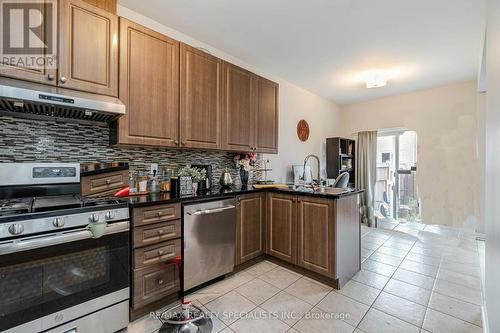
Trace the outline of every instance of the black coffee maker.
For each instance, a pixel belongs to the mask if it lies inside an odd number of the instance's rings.
[[[206,170],[206,177],[205,181],[199,182],[198,189],[200,191],[207,191],[211,189],[212,185],[212,166],[210,165],[206,165],[192,164],[191,167],[193,168],[197,168],[202,170]]]

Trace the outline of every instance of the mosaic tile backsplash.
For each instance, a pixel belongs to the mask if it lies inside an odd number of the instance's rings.
[[[150,163],[158,163],[159,167],[165,169],[169,168],[176,171],[183,166],[191,164],[205,164],[212,165],[212,180],[216,185],[221,174],[226,168],[231,174],[235,183],[239,185],[239,176],[233,160],[234,153],[192,150],[180,150],[164,148],[118,148],[109,146],[109,127],[90,124],[80,124],[47,120],[33,120],[4,116],[0,116],[0,162],[77,162],[81,163],[96,162],[128,162],[131,170],[149,171]],[[250,182],[258,176],[256,172],[251,174]]]

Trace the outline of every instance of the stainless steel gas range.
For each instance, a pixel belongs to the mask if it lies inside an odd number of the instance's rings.
[[[129,212],[127,202],[116,198],[85,199],[79,196],[79,164],[0,163],[0,332],[94,333],[112,333],[128,325],[129,293]]]

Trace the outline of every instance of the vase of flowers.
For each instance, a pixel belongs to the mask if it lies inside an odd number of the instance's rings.
[[[250,171],[254,168],[255,162],[257,158],[257,154],[255,153],[241,153],[236,155],[235,155],[234,159],[237,167],[239,169],[240,177],[242,188],[246,188],[248,185],[249,175]]]
[[[198,192],[199,182],[205,181],[206,177],[206,171],[207,170],[194,167],[184,166],[179,172],[179,176],[184,176],[191,177],[192,181],[192,190],[193,194],[197,193]]]

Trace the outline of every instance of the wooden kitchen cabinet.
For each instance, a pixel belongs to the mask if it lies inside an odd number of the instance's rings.
[[[270,255],[290,263],[297,263],[296,239],[296,204],[295,206],[296,196],[286,194],[268,193],[267,206],[267,236],[266,253]]]
[[[279,88],[278,84],[259,76],[257,84],[257,95],[255,129],[255,142],[254,147],[257,152],[266,153],[278,153],[278,130],[279,126],[278,119],[278,104],[279,98],[278,94]]]
[[[129,170],[121,170],[123,171],[110,172],[94,175],[82,176],[80,182],[80,191],[82,196],[94,197],[111,196],[119,190],[125,187],[129,186]]]
[[[65,0],[59,2],[59,25],[58,83],[60,87],[84,91],[103,95],[118,96],[118,17],[114,14],[80,0]]]
[[[133,290],[131,303],[133,308],[137,309],[146,306],[151,303],[175,293],[180,290],[180,283],[178,277],[178,270],[175,264],[158,264],[139,269],[133,271],[133,282],[132,286]]]
[[[177,147],[179,143],[179,47],[179,42],[157,32],[120,17],[120,82],[119,97],[126,106],[127,111],[111,129],[111,144],[134,144],[167,147]]]
[[[217,149],[221,147],[221,121],[223,77],[223,61],[220,59],[200,50],[185,44],[181,44],[180,51],[180,141],[181,147],[192,148],[200,148]]]
[[[0,75],[71,89],[111,96],[118,96],[118,17],[114,14],[89,4],[82,0],[65,0],[58,2],[58,10],[52,10],[59,15],[51,22],[48,18],[42,26],[42,34],[45,44],[52,46],[50,52],[30,55],[36,57],[44,57],[47,65],[37,69],[26,67],[21,63],[17,62],[11,66],[7,62],[3,62],[0,71]],[[40,9],[43,13],[51,3],[40,2]],[[52,38],[51,31],[56,38]]]
[[[117,0],[82,0],[94,6],[96,6],[107,11],[112,13],[115,14],[117,13]]]
[[[300,196],[297,199],[297,265],[317,273],[330,277],[334,277],[334,249],[335,201],[329,199]]]
[[[47,41],[47,39],[42,40],[46,45],[50,45],[52,48],[49,53],[42,51],[35,54],[29,54],[30,57],[35,57],[39,59],[44,59],[43,65],[38,68],[34,68],[23,62],[18,61],[17,57],[10,58],[8,53],[3,54],[0,60],[0,75],[13,78],[41,83],[51,85],[56,85],[57,68],[54,62],[57,62],[51,55],[57,55],[57,38],[53,39],[50,37],[52,40],[51,46]],[[56,27],[50,25],[57,22],[57,20],[49,21],[51,20],[46,20],[42,26],[41,36],[48,36],[49,32],[51,29],[56,29]],[[45,12],[49,5],[52,5],[52,2],[46,1],[40,1],[31,4],[43,13]],[[20,1],[18,5],[11,1],[10,3],[1,4],[4,6],[11,6],[12,9],[16,9],[17,5],[22,11],[22,7],[25,3]],[[19,40],[23,40],[23,36],[19,35],[20,36],[11,36]],[[23,34],[22,28],[18,33]]]
[[[254,194],[241,195],[237,197],[237,220],[236,251],[236,265],[240,264],[257,257],[263,254],[265,250],[265,197],[266,199],[265,193],[256,193]]]
[[[222,126],[223,146],[226,150],[245,151],[252,151],[254,146],[255,112],[256,107],[257,79],[256,75],[248,71],[228,63],[224,63],[224,90],[223,111]]]
[[[243,151],[253,151],[265,153],[278,153],[278,84],[258,76],[250,72],[229,63],[225,63],[224,70],[224,99],[222,124],[223,146],[226,150]]]
[[[133,321],[148,312],[153,311],[177,299],[177,293],[180,289],[179,273],[175,265],[168,262],[173,258],[181,255],[181,203],[169,203],[142,207],[132,207],[131,214],[132,253],[131,260],[132,273],[131,292],[132,297],[130,314]]]

